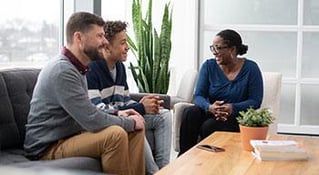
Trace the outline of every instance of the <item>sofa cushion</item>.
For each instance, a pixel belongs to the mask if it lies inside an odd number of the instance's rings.
[[[21,149],[10,149],[0,152],[0,164],[1,166],[6,165],[23,168],[49,168],[47,167],[56,168],[69,169],[86,170],[99,172],[102,171],[100,161],[97,159],[92,158],[88,157],[77,157],[67,158],[52,160],[43,160],[31,161],[25,157],[24,156],[24,151]]]
[[[0,149],[4,149],[18,144],[19,140],[19,133],[13,114],[13,112],[10,100],[8,95],[7,88],[3,75],[0,72]]]
[[[39,69],[12,69],[10,70],[5,70],[1,71],[0,82],[1,91],[0,94],[1,101],[0,114],[0,123],[1,149],[16,147],[22,147],[23,145],[25,133],[25,125],[27,120],[27,116],[30,108],[30,102],[39,71]]]
[[[0,166],[0,170],[1,174],[9,175],[106,175],[105,173],[99,172],[89,171],[85,170],[81,170],[75,169],[77,170],[64,169],[53,167],[42,167],[32,168],[34,167],[28,168],[22,168],[10,166]]]
[[[71,157],[69,158],[58,159],[52,160],[46,160],[30,161],[11,164],[9,165],[11,166],[23,168],[37,168],[35,169],[51,168],[68,169],[81,170],[97,172],[101,172],[102,170],[100,160],[88,157]]]
[[[20,149],[7,149],[0,152],[0,165],[8,165],[14,163],[18,163],[22,162],[31,161],[25,157],[24,154],[24,150]]]

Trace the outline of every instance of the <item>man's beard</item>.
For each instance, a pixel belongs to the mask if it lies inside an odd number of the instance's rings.
[[[87,48],[84,48],[83,52],[89,57],[91,61],[104,59],[103,54],[100,52],[99,52],[97,48],[89,47],[85,47]]]

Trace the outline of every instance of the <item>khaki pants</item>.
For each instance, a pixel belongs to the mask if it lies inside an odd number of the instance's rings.
[[[67,139],[58,141],[57,143],[48,148],[44,154],[41,159],[44,160],[49,160],[70,157],[78,157],[83,156],[97,158],[101,158],[102,168],[105,173],[124,175],[145,175],[145,163],[144,140],[144,130],[136,132],[128,133],[122,128],[118,126],[111,126],[96,133],[85,132]]]

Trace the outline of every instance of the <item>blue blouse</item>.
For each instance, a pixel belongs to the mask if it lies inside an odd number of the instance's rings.
[[[213,58],[204,62],[200,70],[195,90],[194,99],[195,105],[208,112],[209,105],[213,103],[218,100],[220,101],[222,100],[226,103],[232,103],[233,111],[232,115],[238,116],[239,111],[245,110],[251,106],[256,109],[260,107],[263,97],[263,84],[262,75],[260,70],[258,66],[254,61],[247,59],[244,60],[244,63],[236,78],[233,80],[229,80],[223,72],[216,62],[217,61]]]

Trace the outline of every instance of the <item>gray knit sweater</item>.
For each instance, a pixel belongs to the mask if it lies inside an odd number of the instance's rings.
[[[52,143],[64,138],[70,137],[83,131],[95,132],[112,125],[117,125],[122,126],[125,130],[129,132],[134,130],[134,122],[133,118],[113,116],[105,113],[99,110],[93,105],[89,99],[85,75],[82,75],[70,61],[63,55],[59,55],[58,57],[50,62],[41,70],[33,93],[28,120],[26,126],[26,134],[24,146],[27,156],[39,156]]]

